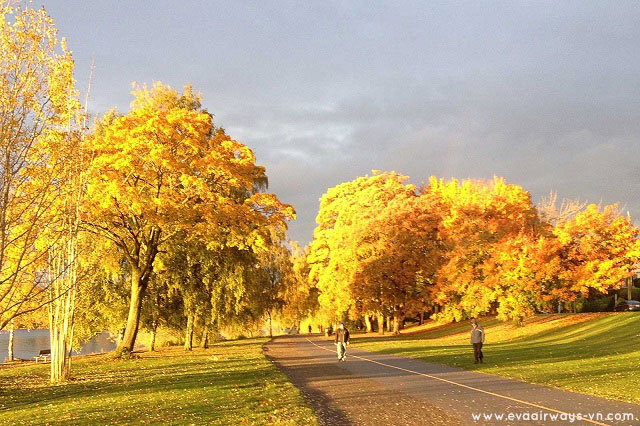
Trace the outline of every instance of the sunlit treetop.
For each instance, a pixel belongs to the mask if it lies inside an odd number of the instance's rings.
[[[264,247],[266,229],[271,226],[286,228],[286,220],[294,218],[293,208],[279,202],[275,196],[257,191],[266,181],[265,168],[255,164],[255,156],[248,147],[232,139],[221,129],[214,127],[211,114],[201,108],[200,97],[188,86],[182,94],[168,86],[156,82],[151,89],[144,86],[136,88],[130,112],[121,116],[113,112],[107,115],[98,126],[92,140],[93,161],[90,173],[89,200],[86,217],[106,237],[130,253],[136,252],[138,245],[145,246],[152,232],[159,233],[158,242],[164,241],[176,232],[185,231],[194,238],[204,239],[210,247],[230,245],[241,248]]]

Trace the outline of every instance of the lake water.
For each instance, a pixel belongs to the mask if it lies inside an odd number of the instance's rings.
[[[33,360],[34,356],[38,355],[39,351],[43,349],[50,349],[49,330],[16,330],[14,336],[14,357],[22,359]],[[116,344],[111,339],[109,333],[103,332],[84,344],[79,352],[74,352],[74,354],[86,355],[90,354],[108,352],[115,350]],[[4,362],[8,354],[8,348],[9,332],[3,330],[0,334],[0,362]]]

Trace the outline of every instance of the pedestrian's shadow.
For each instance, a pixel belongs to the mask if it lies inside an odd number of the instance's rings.
[[[277,338],[263,345],[263,352],[266,357],[276,365],[301,392],[305,400],[314,411],[318,419],[320,425],[332,426],[335,425],[353,425],[354,423],[350,421],[345,412],[337,407],[331,397],[325,393],[308,385],[310,371],[317,370],[319,366],[305,363],[301,365],[300,362],[308,361],[314,357],[302,356],[292,356],[288,354],[284,357],[282,353],[278,353],[280,349],[292,349],[281,345]],[[327,371],[325,365],[323,375],[331,374],[331,372]],[[335,378],[339,377],[340,373],[334,372]],[[285,365],[293,361],[294,365]]]

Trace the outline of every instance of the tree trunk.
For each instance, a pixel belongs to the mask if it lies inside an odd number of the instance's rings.
[[[203,327],[202,337],[200,343],[200,347],[204,349],[208,348],[209,326],[210,328],[209,323],[205,323]]]
[[[421,310],[420,315],[419,321],[419,325],[423,325],[424,321],[424,310]]]
[[[272,337],[272,316],[270,311],[268,311],[269,327],[269,337]]]
[[[404,319],[403,315],[401,314],[399,310],[396,309],[393,316],[393,334],[395,335],[399,335],[400,326]]]
[[[184,348],[187,351],[191,351],[193,346],[193,327],[194,329],[193,320],[193,315],[189,314],[187,320],[187,326],[185,339]]]
[[[7,360],[10,361],[14,361],[14,350],[13,352],[14,346],[14,320],[12,319],[10,323],[9,335],[8,350],[8,356]]]
[[[630,277],[626,280],[628,280],[627,285],[627,300],[632,300],[632,293],[633,277]]]
[[[382,313],[377,313],[378,330],[378,334],[383,335],[384,335],[384,317]]]
[[[117,352],[124,350],[132,353],[135,343],[138,330],[142,304],[144,292],[146,288],[146,282],[142,282],[142,277],[140,273],[133,268],[131,280],[131,294],[130,307],[127,322],[122,340],[117,348]]]
[[[157,330],[158,327],[157,322],[154,321],[152,325],[152,330],[151,341],[149,347],[149,351],[152,352],[155,350],[155,345]]]
[[[367,333],[371,333],[372,331],[372,325],[370,317],[367,313],[365,316],[364,314],[364,319],[366,326],[366,331]]]
[[[390,332],[392,331],[391,320],[391,315],[387,315],[389,316],[386,316],[386,330]]]
[[[75,304],[77,288],[77,270],[76,255],[77,241],[74,234],[66,243],[66,248],[50,248],[49,275],[51,281],[49,287],[50,300],[49,305],[50,357],[50,381],[57,384],[69,379],[71,370],[71,358]]]

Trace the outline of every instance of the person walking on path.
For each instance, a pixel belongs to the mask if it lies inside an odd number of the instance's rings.
[[[308,333],[311,334],[312,334],[312,326],[310,323],[308,326]]]
[[[471,326],[472,324],[471,332],[471,344],[473,345],[475,362],[476,365],[478,362],[483,363],[483,356],[482,347],[485,340],[485,334],[482,326],[478,324],[476,318],[471,318]]]
[[[340,323],[335,335],[335,343],[337,347],[337,351],[338,361],[346,361],[346,349],[350,339],[349,331],[345,328],[343,323]]]

